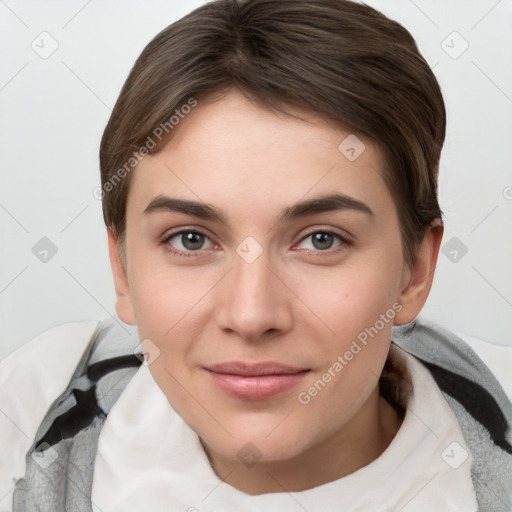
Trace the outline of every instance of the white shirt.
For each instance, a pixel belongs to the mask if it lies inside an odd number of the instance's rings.
[[[388,448],[373,462],[348,476],[305,491],[289,493],[272,493],[250,496],[221,481],[212,469],[197,436],[173,409],[146,366],[142,366],[130,382],[111,411],[100,435],[93,482],[92,497],[95,512],[165,511],[202,512],[213,511],[324,512],[342,510],[346,512],[366,511],[385,512],[478,511],[470,473],[472,459],[455,416],[429,372],[419,361],[393,344],[393,354],[405,361],[412,379],[413,393],[408,402],[402,426]]]
[[[165,488],[170,485],[181,489],[172,499],[182,498],[188,505],[181,510],[189,512],[212,510],[225,498],[229,504],[220,510],[230,510],[243,497],[244,510],[250,510],[250,502],[262,507],[266,499],[286,499],[275,494],[249,497],[221,483],[209,467],[195,436],[170,409],[167,401],[145,367],[143,366],[123,393],[108,419],[102,438],[94,479],[93,497],[99,504],[131,492],[133,500],[123,510],[175,510],[168,506]],[[15,482],[25,475],[25,457],[34,440],[38,429],[48,409],[66,387],[86,347],[102,320],[61,324],[42,333],[0,362],[0,512],[11,512]],[[325,507],[325,511],[352,506],[353,511],[362,505],[349,502],[352,498],[351,481],[363,487],[355,488],[356,500],[376,493],[378,487],[386,489],[386,499],[407,488],[409,495],[431,472],[428,450],[414,446],[413,438],[436,446],[431,452],[432,463],[439,464],[439,447],[453,427],[460,445],[466,449],[452,413],[429,374],[412,357],[408,357],[416,392],[409,406],[409,412],[398,434],[385,453],[370,465],[339,481],[288,496],[287,505],[280,510],[304,510],[297,503],[314,501],[319,492],[325,502],[334,493],[332,504]],[[512,396],[510,369],[512,365],[512,350],[507,346],[499,346],[458,333],[480,356],[496,375],[507,393]],[[414,498],[402,510],[422,510],[430,498],[437,499],[433,490],[468,501],[460,510],[476,510],[472,489],[467,492],[445,479],[451,473],[442,465],[444,472],[436,477]],[[162,476],[164,488],[151,495],[142,488],[149,482],[146,474],[136,475],[136,468],[124,465],[131,453],[141,467],[151,466],[151,475]],[[123,452],[120,448],[128,444],[114,435],[113,426],[117,423],[128,434],[143,437],[131,439],[129,448]],[[434,411],[443,410],[449,425],[441,437]],[[452,474],[463,477],[464,485],[468,484],[469,462],[465,462]],[[396,464],[399,460],[400,480],[388,471],[383,475],[383,464]],[[415,413],[440,437],[432,436],[421,421],[415,421]],[[128,422],[131,413],[138,422],[138,434]],[[371,506],[370,510],[384,510],[384,500]],[[446,453],[448,460],[454,460],[456,453],[452,446]],[[371,480],[377,473],[388,484]],[[163,427],[159,422],[169,420],[171,415],[174,422]],[[145,495],[147,502],[140,506],[139,496]],[[114,468],[115,475],[107,477],[109,467]],[[105,448],[107,440],[112,452],[110,457]],[[163,455],[172,450],[173,455],[169,460]],[[198,489],[190,485],[194,479],[198,481]],[[131,489],[127,489],[129,478],[141,478],[130,482]],[[173,474],[175,485],[165,477]],[[455,506],[436,510],[457,510]],[[153,480],[149,488],[153,490],[157,481]],[[190,494],[190,489],[198,490],[198,495]],[[169,428],[167,439],[161,439]],[[149,509],[149,502],[157,504]],[[433,417],[433,423],[425,419]],[[307,511],[315,510],[316,504]]]

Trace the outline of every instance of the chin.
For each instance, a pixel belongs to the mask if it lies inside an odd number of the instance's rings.
[[[204,445],[223,458],[244,463],[245,459],[261,462],[272,462],[283,461],[295,458],[308,449],[312,442],[305,438],[306,432],[283,429],[280,433],[274,432],[269,435],[278,423],[274,423],[271,427],[267,424],[259,428],[255,427],[249,428],[235,428],[227,426],[227,430],[232,434],[232,438],[226,435],[219,436],[199,435]]]

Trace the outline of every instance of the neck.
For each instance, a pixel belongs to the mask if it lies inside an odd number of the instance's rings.
[[[338,479],[348,475],[367,465],[380,456],[392,441],[401,425],[402,419],[397,411],[379,394],[378,386],[352,420],[331,436],[297,456],[287,460],[275,461],[260,461],[255,466],[247,467],[236,460],[228,459],[214,453],[202,442],[211,464],[218,477],[239,490],[251,495],[278,492],[297,492],[312,488]]]

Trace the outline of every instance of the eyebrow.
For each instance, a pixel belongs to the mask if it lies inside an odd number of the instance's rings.
[[[284,222],[315,214],[338,211],[353,211],[364,214],[370,217],[374,217],[375,215],[371,208],[365,203],[361,201],[340,193],[334,193],[321,196],[311,199],[299,202],[281,211],[278,219],[278,223],[284,223]],[[216,221],[226,225],[228,224],[227,219],[223,213],[214,206],[202,202],[169,197],[163,195],[159,195],[152,200],[144,210],[143,215],[147,215],[159,212],[178,212],[208,220]]]

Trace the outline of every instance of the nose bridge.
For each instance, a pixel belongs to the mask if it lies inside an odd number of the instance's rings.
[[[234,258],[234,269],[232,274],[233,284],[233,288],[236,295],[247,300],[255,301],[264,301],[271,285],[271,280],[272,274],[269,268],[270,261],[266,254],[263,254],[253,261],[247,261],[240,257]]]
[[[248,236],[236,247],[235,254],[233,254],[233,262],[234,268],[232,274],[233,286],[239,296],[244,297],[249,300],[263,300],[266,292],[271,284],[271,278],[272,274],[268,267],[272,264],[270,251],[268,247],[263,247],[253,236]]]
[[[291,317],[284,288],[271,270],[271,259],[268,251],[258,250],[259,254],[254,253],[255,248],[250,246],[250,241],[248,246],[240,244],[233,258],[233,269],[230,273],[230,278],[226,283],[224,300],[218,318],[221,327],[235,331],[241,336],[248,339],[256,339],[269,329],[282,330],[288,328]],[[249,250],[240,251],[245,248]]]

